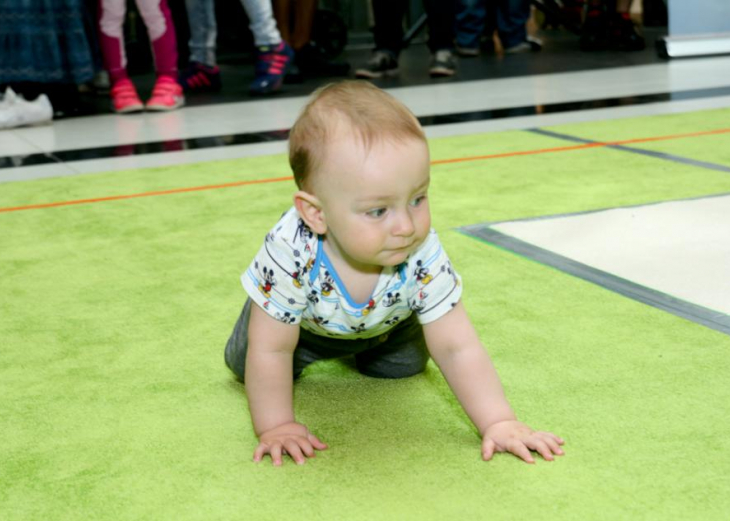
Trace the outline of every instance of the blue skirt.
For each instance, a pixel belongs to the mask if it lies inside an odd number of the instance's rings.
[[[92,79],[94,74],[94,64],[85,27],[86,13],[83,0],[0,0],[0,83],[34,82],[41,83],[83,83]]]

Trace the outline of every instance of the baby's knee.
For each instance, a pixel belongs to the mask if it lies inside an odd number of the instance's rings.
[[[248,298],[235,324],[232,332],[225,347],[225,362],[228,367],[238,378],[242,382],[244,381],[246,357],[248,344],[248,324],[250,316],[251,306],[251,302]]]
[[[231,337],[228,342],[225,349],[224,358],[227,366],[236,376],[241,382],[244,382],[245,376],[245,349],[242,353],[241,349],[236,349],[235,343],[233,341],[233,337]]]

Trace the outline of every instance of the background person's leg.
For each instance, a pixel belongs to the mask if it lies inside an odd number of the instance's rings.
[[[126,0],[99,0],[98,19],[100,45],[104,66],[109,74],[112,86],[118,82],[128,77],[126,68],[127,62],[124,46],[123,24],[126,12]]]
[[[186,6],[191,36],[188,43],[190,52],[189,63],[188,67],[180,73],[178,80],[185,92],[195,92],[218,91],[222,86],[220,75],[220,70],[217,66],[216,48],[217,28],[217,22],[215,17],[214,0],[186,0]]]
[[[256,47],[269,46],[276,46],[282,42],[282,37],[277,26],[273,13],[271,0],[241,0],[243,6],[250,21],[250,28],[254,37],[254,43]]]
[[[373,0],[372,4],[374,20],[374,29],[375,51],[387,51],[397,57],[402,48],[403,30],[403,20],[407,6],[407,0]]]
[[[430,77],[448,77],[455,74],[457,66],[456,58],[453,51],[454,47],[455,27],[455,0],[423,0],[424,7],[426,12],[429,32],[428,46],[432,54],[429,70]]]
[[[498,0],[497,20],[498,32],[502,45],[506,52],[514,48],[527,41],[526,25],[530,15],[530,4],[529,0]]]
[[[453,49],[454,45],[455,27],[455,0],[422,0],[427,16],[429,36],[428,45],[432,53],[445,49]]]
[[[186,7],[188,16],[190,31],[189,47],[190,53],[190,61],[202,64],[211,67],[215,67],[217,63],[216,54],[217,23],[215,17],[214,0],[186,0]]]
[[[456,4],[455,21],[455,40],[457,52],[463,56],[475,56],[479,54],[481,38],[484,32],[486,16],[487,15],[486,4],[486,0],[457,0]]]
[[[139,11],[147,29],[153,52],[157,77],[166,76],[177,80],[177,45],[174,25],[167,0],[136,0]]]
[[[272,8],[271,0],[241,0],[250,21],[250,28],[254,36],[254,41],[256,49],[255,78],[249,87],[249,93],[256,95],[265,95],[278,90],[283,83],[284,78],[293,63],[294,52],[287,42],[283,40],[277,27]]]

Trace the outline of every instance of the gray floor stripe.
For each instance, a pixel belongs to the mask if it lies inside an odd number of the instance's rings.
[[[479,229],[488,226],[511,222],[521,222],[536,221],[575,216],[585,215],[619,209],[641,208],[669,203],[685,201],[692,201],[729,196],[730,192],[725,192],[721,193],[674,199],[670,199],[652,202],[647,202],[621,206],[600,208],[575,212],[544,215],[516,219],[512,219],[505,221],[495,221],[473,225],[469,225],[459,228],[468,232],[474,229]]]
[[[488,223],[459,228],[460,232],[500,247],[522,256],[557,269],[625,296],[724,333],[730,335],[730,316],[676,298],[661,292],[645,287],[533,245],[490,228]]]
[[[624,145],[607,145],[606,148],[609,148],[675,162],[726,173],[730,173],[730,167],[718,164],[683,157],[656,151],[652,151],[629,147]],[[597,143],[597,141],[582,138],[542,129],[536,128],[528,131],[538,134],[573,142],[584,143]]]

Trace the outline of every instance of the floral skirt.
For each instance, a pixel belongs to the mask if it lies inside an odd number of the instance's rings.
[[[0,0],[0,83],[32,82],[43,83],[83,83],[92,79],[94,74],[94,65],[85,23],[89,20],[84,4],[84,0]]]

